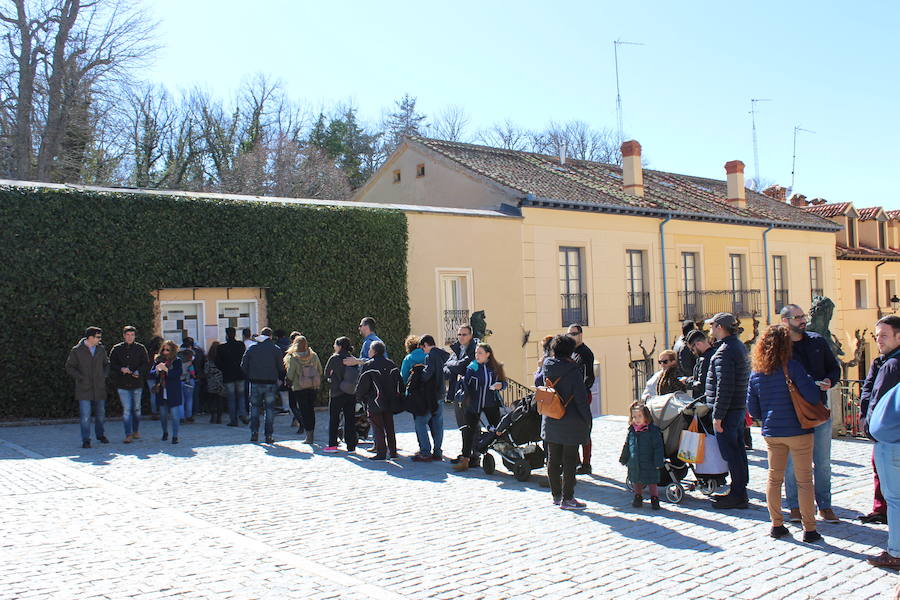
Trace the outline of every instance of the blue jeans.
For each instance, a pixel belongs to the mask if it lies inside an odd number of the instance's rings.
[[[157,395],[152,392],[152,390],[158,379],[152,378],[148,378],[147,383],[149,398],[150,413],[154,414],[158,413],[158,402]]]
[[[832,434],[832,422],[830,418],[829,420],[813,429],[814,442],[813,451],[813,468],[815,499],[818,510],[832,509],[831,494],[831,456]],[[786,505],[788,509],[799,509],[797,487],[793,467],[793,459],[789,454],[785,474],[785,485]]]
[[[227,404],[229,416],[229,424],[233,425],[237,425],[239,416],[246,416],[245,395],[245,380],[238,380],[231,382],[227,382],[223,384],[227,395]]]
[[[165,435],[168,431],[168,422],[171,421],[173,437],[178,437],[179,427],[179,422],[182,417],[182,405],[171,406],[160,405],[160,420],[162,431]]]
[[[744,436],[745,410],[733,410],[728,412],[722,421],[723,433],[717,433],[716,437],[722,457],[727,462],[731,478],[731,487],[728,495],[739,500],[747,500],[747,486],[749,478],[749,471]]]
[[[119,388],[117,391],[123,410],[123,424],[126,437],[131,435],[139,430],[141,411],[141,403],[142,389],[123,389]]]
[[[414,416],[414,420],[415,430],[419,446],[419,453],[424,456],[432,454],[432,447],[429,437],[429,429],[434,442],[434,448],[433,453],[438,454],[442,453],[443,430],[443,411],[441,405],[435,413],[418,416]]]
[[[894,557],[900,557],[900,444],[892,444],[881,442],[876,442],[874,450],[875,465],[879,477],[882,493],[887,503],[888,535],[888,543],[887,552]]]
[[[260,410],[264,409],[265,415],[265,427],[264,431],[266,437],[271,437],[273,433],[274,427],[273,421],[274,417],[274,405],[278,390],[278,384],[263,384],[250,382],[250,402],[251,406],[250,423],[250,428],[252,433],[258,433],[259,427],[259,414]]]
[[[104,437],[105,407],[105,401],[79,400],[81,436],[84,442],[90,441],[90,430],[92,409],[93,409],[95,437],[99,440]]]
[[[193,417],[194,390],[197,385],[184,382],[182,382],[182,410],[183,408],[182,418],[187,419]]]

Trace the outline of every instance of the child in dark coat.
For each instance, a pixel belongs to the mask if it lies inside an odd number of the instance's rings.
[[[620,463],[628,466],[628,476],[633,486],[634,494],[632,506],[638,508],[643,505],[643,485],[648,484],[652,510],[660,510],[658,484],[660,477],[660,470],[664,465],[664,444],[661,430],[653,424],[649,408],[642,403],[636,402],[631,405],[628,432],[620,458]]]

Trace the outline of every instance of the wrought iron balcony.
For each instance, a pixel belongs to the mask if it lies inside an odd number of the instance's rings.
[[[460,310],[444,310],[443,321],[444,344],[448,345],[457,341],[457,332],[460,325],[469,325],[469,313],[468,309],[462,309]]]
[[[576,324],[586,326],[589,324],[587,294],[561,294],[561,314],[562,328],[572,324]]]
[[[630,292],[626,294],[627,298],[628,312],[629,323],[635,323],[650,322],[650,296],[649,292],[640,292],[638,293]]]
[[[710,317],[720,312],[729,312],[738,317],[745,317],[760,313],[760,299],[761,295],[759,290],[702,290],[687,292],[682,291],[678,292],[679,304],[679,319],[684,320],[688,319],[696,321]]]

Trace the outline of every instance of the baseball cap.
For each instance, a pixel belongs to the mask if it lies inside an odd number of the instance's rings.
[[[733,314],[725,312],[721,312],[714,315],[712,318],[705,320],[706,325],[716,324],[731,328],[736,327],[737,320]]]

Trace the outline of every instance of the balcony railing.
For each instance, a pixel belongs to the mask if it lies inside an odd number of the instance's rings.
[[[745,317],[760,313],[760,290],[702,290],[700,291],[678,292],[679,304],[679,319],[684,320],[688,319],[696,321],[710,317],[720,312],[729,312],[738,317]]]
[[[841,399],[841,414],[833,417],[841,419],[839,431],[842,435],[857,437],[865,437],[865,433],[861,426],[860,419],[861,418],[859,401],[861,392],[862,380],[855,380],[845,379],[840,381],[837,387],[840,391]]]
[[[583,326],[589,325],[588,318],[588,309],[587,294],[561,294],[561,314],[562,328],[572,324],[577,324]]]
[[[447,345],[457,341],[457,333],[459,325],[465,325],[469,324],[469,312],[466,308],[459,310],[444,310],[443,321],[444,344]]]
[[[641,323],[650,321],[650,296],[649,292],[638,292],[640,293],[627,292],[628,315],[629,323]]]
[[[774,289],[774,310],[776,314],[780,312],[784,306],[789,303],[789,294],[788,290],[784,289]]]
[[[811,302],[817,296],[824,296],[824,290],[821,288],[812,288],[811,291]]]
[[[510,407],[516,402],[534,393],[534,389],[514,380],[507,378],[507,387],[500,392],[501,397],[505,406]]]

